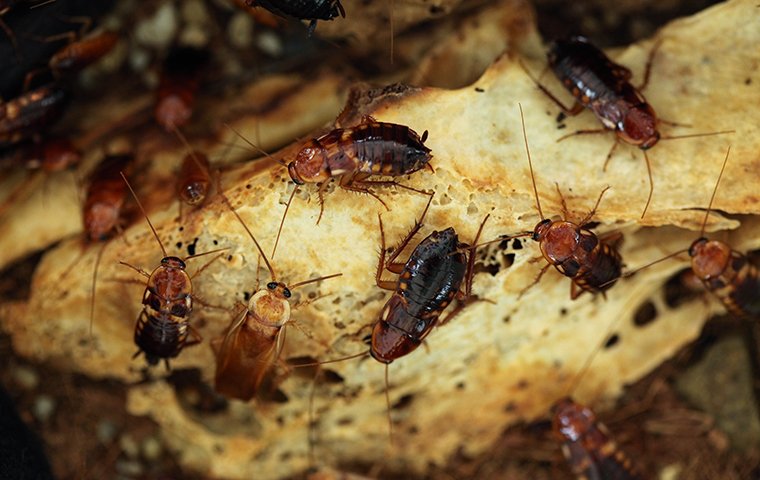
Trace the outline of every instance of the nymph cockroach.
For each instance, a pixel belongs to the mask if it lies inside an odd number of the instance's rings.
[[[7,102],[0,102],[0,149],[24,140],[35,139],[40,139],[41,133],[48,127],[58,120],[62,114],[67,97],[64,91],[54,84],[48,84],[22,94]]]
[[[309,29],[309,35],[314,32],[318,20],[331,20],[335,18],[339,15],[345,18],[345,11],[339,0],[283,0],[279,1],[265,0],[245,0],[246,5],[250,7],[260,6],[278,15],[295,18],[303,20],[310,20]]]
[[[49,59],[47,67],[33,70],[27,73],[24,83],[25,90],[29,88],[34,77],[48,69],[57,78],[77,73],[97,61],[111,51],[119,40],[118,33],[103,31],[77,39],[77,33],[69,32],[44,39],[48,41],[66,39],[70,42],[53,54]]]
[[[653,58],[661,43],[657,42],[651,51],[646,65],[643,82],[638,88],[631,84],[632,74],[631,70],[610,60],[602,51],[590,43],[585,37],[577,36],[553,42],[547,55],[549,65],[562,83],[575,98],[577,103],[573,108],[568,108],[535,79],[531,76],[536,85],[568,115],[577,115],[586,107],[603,123],[603,129],[581,130],[561,137],[558,142],[573,135],[599,133],[612,130],[616,135],[616,140],[607,156],[604,165],[604,170],[620,141],[639,147],[642,151],[645,159],[650,188],[647,200],[641,216],[643,218],[651,201],[654,188],[650,161],[645,151],[662,139],[687,138],[728,133],[730,131],[663,137],[658,130],[658,123],[671,123],[658,119],[653,108],[646,100],[641,92],[649,82]]]
[[[125,176],[121,174],[123,179],[135,199],[162,251],[163,257],[159,266],[150,274],[125,262],[120,263],[131,268],[148,279],[142,301],[143,307],[135,326],[134,339],[138,349],[133,358],[143,352],[149,365],[156,365],[162,358],[169,370],[169,359],[177,356],[184,348],[201,342],[202,338],[189,322],[188,318],[193,309],[193,300],[192,279],[210,265],[218,256],[196,271],[192,278],[186,271],[186,260],[222,251],[216,250],[194,255],[182,259],[168,255],[157,233],[138,198]]]
[[[197,150],[193,150],[184,157],[179,173],[177,181],[177,189],[178,195],[183,202],[191,206],[197,206],[204,202],[210,190],[211,184],[211,177],[210,166],[208,158],[205,154]]]
[[[552,406],[553,430],[558,439],[563,442],[563,453],[573,472],[578,479],[619,480],[643,480],[644,476],[639,472],[633,462],[618,446],[612,439],[605,426],[597,420],[593,412],[588,408],[577,403],[567,396],[557,402]]]
[[[219,188],[220,194],[252,240],[270,272],[270,280],[262,290],[256,284],[256,290],[244,311],[236,315],[223,337],[212,341],[211,345],[215,353],[217,362],[215,377],[215,390],[226,396],[246,401],[251,400],[257,393],[278,359],[283,347],[287,325],[298,325],[291,317],[291,306],[291,292],[294,288],[343,275],[339,273],[311,279],[288,285],[277,280],[275,270],[253,234]]]
[[[508,238],[528,236],[539,243],[542,254],[548,263],[541,271],[534,283],[538,282],[549,266],[553,266],[562,274],[572,279],[571,298],[575,300],[582,292],[603,293],[621,276],[622,260],[614,245],[621,239],[621,234],[614,234],[601,238],[584,227],[593,217],[602,197],[609,187],[603,189],[590,213],[577,224],[566,220],[554,221],[544,217],[541,207],[534,176],[521,104],[520,111],[524,140],[537,207],[541,220],[532,231],[510,236]],[[567,208],[562,197],[563,211],[567,213]],[[557,185],[557,192],[562,196]]]
[[[171,131],[187,124],[192,116],[195,99],[200,83],[201,77],[209,59],[209,55],[207,51],[189,47],[174,48],[165,59],[162,69],[155,107],[154,114],[157,123],[165,129]]]

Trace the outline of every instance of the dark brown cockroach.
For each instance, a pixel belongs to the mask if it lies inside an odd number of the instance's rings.
[[[40,170],[50,173],[62,171],[79,163],[82,154],[72,143],[68,138],[46,138],[40,142],[26,142],[19,144],[0,153],[0,169],[11,168],[20,166],[29,170]]]
[[[643,218],[649,206],[654,188],[650,163],[646,150],[652,147],[662,139],[675,139],[731,133],[732,131],[715,132],[663,137],[657,129],[659,123],[672,123],[658,119],[653,108],[646,100],[641,92],[647,85],[650,77],[652,60],[661,42],[657,42],[651,51],[646,65],[643,83],[637,88],[631,84],[632,72],[627,68],[612,61],[599,49],[590,43],[585,37],[576,36],[568,39],[554,41],[547,54],[549,65],[565,87],[575,98],[577,102],[573,108],[568,108],[534,78],[529,74],[534,83],[568,115],[577,115],[585,108],[590,109],[603,125],[604,129],[580,130],[561,137],[559,141],[574,135],[602,133],[610,130],[615,132],[616,139],[604,162],[604,170],[620,141],[639,147],[644,155],[650,187],[648,198],[641,216]]]
[[[368,355],[385,365],[386,399],[389,418],[389,428],[393,427],[390,418],[390,401],[388,389],[388,365],[395,360],[407,355],[418,348],[434,327],[442,325],[449,321],[474,299],[471,291],[477,243],[489,215],[484,218],[471,245],[460,242],[456,231],[450,227],[442,231],[434,231],[419,243],[412,252],[406,262],[397,262],[396,260],[423,225],[424,218],[432,200],[431,196],[422,215],[408,234],[387,258],[384,231],[380,215],[378,215],[381,241],[381,252],[376,273],[376,284],[380,287],[394,292],[386,303],[373,326],[369,351],[355,355],[316,364],[332,363]],[[455,298],[460,304],[442,319],[441,315]],[[385,270],[400,275],[396,281],[384,280],[382,276]]]
[[[566,220],[554,221],[545,218],[541,208],[531,161],[522,108],[520,104],[520,111],[524,140],[537,207],[541,221],[535,226],[534,230],[506,237],[511,238],[527,236],[538,242],[543,256],[548,263],[540,272],[533,284],[529,285],[523,292],[537,283],[548,268],[552,265],[562,274],[572,279],[571,298],[575,300],[582,292],[603,293],[621,276],[622,260],[615,245],[622,237],[617,233],[601,238],[584,227],[593,217],[604,194],[609,187],[604,188],[590,213],[577,224]],[[562,199],[563,211],[568,211],[557,185],[557,191]]]
[[[49,84],[27,92],[7,102],[0,102],[0,148],[4,148],[24,140],[39,139],[42,132],[61,117],[67,97],[64,91],[54,84]]]
[[[262,384],[268,377],[282,350],[287,325],[298,325],[291,317],[291,306],[291,290],[298,287],[342,275],[341,273],[316,278],[288,285],[277,280],[274,269],[253,234],[219,188],[225,202],[251,238],[270,272],[270,279],[265,288],[259,289],[259,285],[242,313],[236,315],[223,338],[213,340],[211,344],[216,356],[217,363],[215,377],[215,390],[228,397],[249,401],[257,394]]]
[[[278,1],[266,0],[245,0],[245,4],[250,7],[254,7],[258,6],[266,9],[275,14],[286,17],[291,17],[303,20],[310,20],[309,29],[310,36],[314,32],[318,20],[331,20],[335,18],[339,15],[345,18],[345,11],[339,0],[282,0]]]
[[[121,264],[131,268],[148,279],[142,301],[143,307],[135,326],[134,341],[138,348],[133,358],[143,352],[149,365],[155,365],[163,358],[168,371],[169,367],[169,359],[178,356],[184,348],[202,342],[202,337],[189,322],[188,318],[193,309],[193,298],[192,279],[210,265],[218,256],[197,270],[192,277],[187,273],[185,262],[189,259],[219,252],[226,249],[216,250],[190,256],[183,259],[168,255],[157,233],[132,187],[122,172],[121,176],[143,214],[162,251],[163,255],[160,265],[149,274],[143,270],[122,261]]]
[[[624,275],[626,277],[631,276],[643,269],[683,253],[687,252],[691,258],[691,270],[696,278],[703,284],[705,288],[719,299],[729,313],[737,318],[760,319],[760,271],[745,254],[732,249],[727,243],[717,240],[709,240],[704,236],[706,225],[719,184],[730,154],[730,147],[727,152],[704,217],[699,237],[688,248],[670,254]]]
[[[641,480],[645,478],[637,469],[632,461],[618,446],[611,437],[605,426],[597,420],[595,415],[590,409],[579,404],[568,397],[560,400],[552,406],[553,428],[554,433],[563,443],[563,453],[573,472],[578,479],[593,480]]]
[[[154,113],[155,118],[157,123],[168,131],[186,125],[192,116],[195,99],[200,83],[201,75],[208,62],[209,56],[207,51],[189,47],[179,47],[172,50],[165,59],[161,73]]]

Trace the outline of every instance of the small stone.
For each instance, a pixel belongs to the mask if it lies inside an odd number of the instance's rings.
[[[209,41],[208,30],[199,25],[193,24],[188,24],[182,31],[179,38],[179,44],[183,46],[202,48],[208,44]]]
[[[159,439],[151,436],[145,439],[142,444],[142,453],[144,459],[152,462],[158,460],[161,455],[163,451],[162,445]]]
[[[253,41],[254,22],[250,16],[244,12],[238,12],[233,15],[228,24],[228,38],[230,43],[234,48],[241,49],[246,49],[250,47]]]
[[[191,24],[198,25],[204,25],[208,20],[210,15],[203,1],[199,0],[184,0],[181,5],[181,14],[184,21]]]
[[[281,39],[273,32],[264,32],[257,36],[256,43],[259,49],[265,53],[273,57],[280,57],[283,53],[283,47]]]
[[[34,416],[41,422],[47,422],[51,417],[54,412],[56,405],[55,399],[51,395],[41,394],[35,400],[32,409]]]
[[[117,434],[117,426],[112,422],[106,419],[100,421],[97,426],[96,430],[99,441],[103,444],[108,444],[113,441]]]
[[[133,460],[118,460],[115,466],[117,473],[132,478],[137,477],[143,474],[144,469],[142,465],[139,461]]]
[[[129,64],[133,71],[137,72],[141,72],[145,70],[150,63],[151,59],[151,55],[147,50],[137,47],[133,47],[129,53],[129,59],[128,57]]]
[[[121,449],[128,458],[133,459],[138,457],[140,452],[139,451],[140,448],[137,442],[130,434],[126,433],[119,438],[119,444]]]
[[[39,385],[39,377],[35,370],[27,366],[20,365],[13,369],[13,378],[19,386],[26,390],[33,390]]]
[[[166,2],[158,8],[154,15],[144,20],[138,24],[134,31],[136,40],[144,45],[161,49],[167,47],[173,39],[176,34],[179,22],[177,12],[172,2]]]

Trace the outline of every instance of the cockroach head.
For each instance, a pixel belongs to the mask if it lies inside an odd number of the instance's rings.
[[[589,409],[578,404],[568,397],[565,397],[554,404],[551,410],[553,417],[553,430],[555,434],[564,440],[576,441],[587,433],[591,428],[596,420],[595,415]]]
[[[692,259],[692,269],[695,275],[702,280],[710,280],[719,276],[725,271],[731,258],[731,248],[726,243],[719,241],[709,241],[703,237],[694,241],[689,249],[689,254]]]
[[[618,137],[625,142],[639,147],[645,150],[654,146],[660,140],[660,134],[657,129],[657,119],[654,111],[650,105],[646,102],[642,102],[633,108],[629,109],[617,130]]]

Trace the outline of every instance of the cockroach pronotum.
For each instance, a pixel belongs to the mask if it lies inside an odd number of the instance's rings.
[[[280,355],[284,342],[287,325],[298,325],[291,317],[291,291],[295,288],[342,275],[341,273],[315,278],[288,285],[277,280],[275,270],[253,234],[219,188],[220,195],[241,224],[252,240],[270,272],[270,279],[265,288],[259,289],[258,285],[245,310],[236,316],[223,337],[212,341],[211,345],[215,353],[217,362],[215,377],[215,390],[226,396],[246,401],[251,400],[257,393]]]
[[[621,276],[622,260],[615,245],[622,237],[618,232],[601,238],[584,227],[593,217],[605,192],[609,187],[604,188],[590,213],[577,224],[566,220],[554,221],[545,218],[542,211],[536,185],[528,143],[522,107],[520,104],[520,111],[524,140],[537,208],[541,220],[532,231],[506,237],[513,238],[528,236],[538,242],[543,256],[548,263],[540,272],[533,284],[527,287],[523,292],[539,281],[541,277],[550,266],[554,266],[559,272],[572,279],[571,298],[575,300],[582,292],[603,293]],[[557,186],[563,205],[563,211],[568,212]]]
[[[183,259],[168,255],[159,237],[139,199],[122,172],[122,178],[143,214],[162,251],[163,255],[160,265],[149,274],[143,270],[122,261],[120,263],[131,268],[147,278],[147,284],[142,300],[143,308],[135,325],[134,342],[139,347],[133,358],[143,352],[149,365],[156,365],[161,358],[169,370],[169,359],[178,356],[183,349],[201,342],[203,337],[191,326],[188,318],[193,308],[192,279],[210,265],[218,256],[197,270],[192,277],[186,271],[186,260],[218,252],[225,249],[215,250],[190,256]]]
[[[189,47],[179,47],[172,50],[165,60],[162,69],[155,107],[154,114],[157,123],[165,129],[171,131],[187,124],[192,116],[195,98],[203,71],[209,60],[209,55],[207,51]]]
[[[28,139],[39,139],[42,132],[61,117],[67,96],[64,91],[54,84],[48,84],[24,93],[5,103],[0,102],[0,149]]]
[[[604,165],[605,169],[620,141],[639,147],[642,151],[645,159],[650,189],[641,218],[645,215],[650,203],[654,188],[650,162],[646,152],[660,140],[689,138],[729,133],[733,131],[714,132],[676,136],[661,136],[657,128],[659,123],[671,123],[657,118],[654,110],[641,93],[648,83],[651,71],[652,60],[661,43],[657,42],[651,51],[646,65],[643,82],[638,88],[631,84],[632,74],[631,70],[610,60],[602,51],[590,43],[585,37],[575,36],[568,39],[554,41],[547,54],[549,65],[567,90],[574,96],[577,103],[573,108],[568,108],[526,70],[534,83],[568,115],[577,115],[585,108],[590,109],[603,125],[603,129],[581,130],[561,137],[558,142],[573,135],[602,133],[610,130],[616,133],[616,140],[606,158]]]
[[[729,313],[737,318],[760,319],[760,271],[745,254],[732,249],[727,243],[717,240],[709,240],[704,236],[706,225],[730,152],[729,146],[703,220],[699,236],[688,248],[670,254],[624,275],[628,277],[643,269],[680,254],[687,252],[691,258],[691,270],[696,278],[703,284],[705,288],[719,299]]]
[[[335,18],[339,15],[345,18],[345,12],[340,0],[284,0],[280,1],[264,0],[245,0],[245,4],[250,7],[254,7],[258,6],[266,9],[275,14],[286,17],[291,17],[303,20],[310,20],[309,29],[309,35],[313,34],[318,20],[323,20],[327,21]]]
[[[381,217],[378,213],[380,229],[381,252],[376,273],[376,283],[380,288],[394,291],[373,326],[369,351],[346,357],[317,363],[318,365],[337,362],[368,355],[385,365],[386,397],[390,426],[390,401],[388,389],[388,365],[418,348],[434,327],[445,324],[474,299],[471,291],[475,260],[474,255],[478,240],[489,215],[484,218],[471,245],[460,242],[454,228],[450,227],[442,231],[434,231],[418,244],[404,263],[395,261],[423,225],[423,221],[432,200],[431,196],[422,215],[408,234],[387,258],[384,231]],[[399,274],[397,281],[384,280],[382,276],[385,270]],[[460,304],[442,319],[441,315],[455,298]]]

